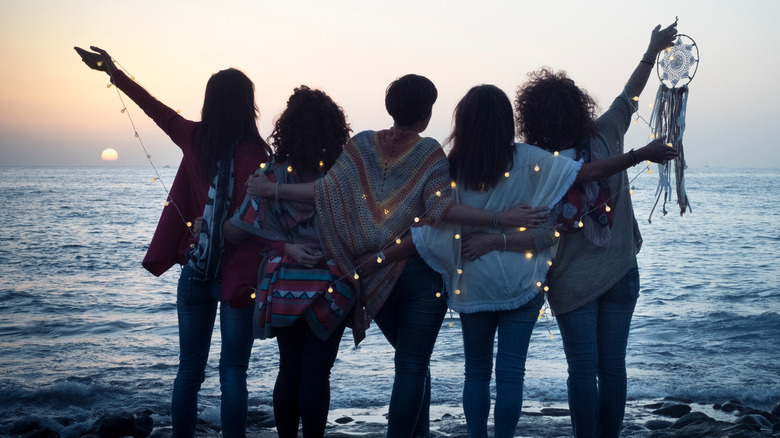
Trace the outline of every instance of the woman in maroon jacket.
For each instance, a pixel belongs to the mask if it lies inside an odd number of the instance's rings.
[[[258,114],[254,99],[254,85],[248,77],[236,69],[221,70],[208,80],[200,122],[187,120],[157,100],[116,67],[108,53],[96,47],[90,47],[94,52],[74,48],[88,67],[108,73],[113,83],[137,104],[182,149],[183,157],[155,232],[142,265],[157,277],[177,263],[182,266],[177,296],[180,350],[179,369],[173,386],[172,409],[173,436],[194,437],[197,417],[197,395],[204,378],[218,301],[221,303],[220,320],[222,340],[219,368],[222,394],[222,432],[224,437],[244,437],[247,415],[246,375],[253,341],[251,295],[255,287],[262,243],[256,240],[236,247],[223,246],[222,223],[245,197],[245,182],[261,163],[268,160],[271,150],[259,135],[256,122]],[[198,235],[191,227],[201,216],[202,224]]]

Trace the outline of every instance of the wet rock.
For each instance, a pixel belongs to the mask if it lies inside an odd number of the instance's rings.
[[[681,397],[668,396],[663,398],[664,401],[673,402],[675,402],[687,404],[692,404],[694,401],[690,399],[682,397]]]
[[[668,404],[651,412],[656,415],[661,415],[676,418],[680,418],[687,414],[691,412],[692,408],[688,405],[684,404]]]
[[[735,420],[735,424],[743,424],[754,427],[754,429],[758,430],[762,428],[770,430],[772,429],[773,424],[763,416],[758,414],[748,414],[741,416]]]
[[[690,425],[708,423],[712,423],[716,421],[702,412],[692,412],[683,416],[673,423],[670,427],[676,429],[681,429],[686,427]]]
[[[777,402],[770,412],[774,415],[778,417],[780,417],[780,402]]]
[[[720,407],[721,410],[725,412],[732,412],[740,410],[743,410],[744,408],[740,402],[732,400],[722,404]]]
[[[121,438],[131,436],[137,438],[145,438],[149,436],[153,429],[153,421],[151,417],[145,415],[136,418],[133,414],[115,414],[105,415],[99,418],[83,436],[92,436],[102,438]]]
[[[670,428],[674,424],[670,421],[664,420],[651,420],[645,423],[644,427],[649,430],[656,430]]]
[[[36,430],[23,435],[23,438],[60,438],[59,433],[47,427],[40,429]]]
[[[564,416],[569,416],[571,412],[567,409],[561,408],[542,408],[541,410],[541,414],[547,416],[559,417]]]
[[[346,416],[338,418],[334,421],[338,424],[346,424],[354,421],[354,419],[350,417]]]
[[[276,426],[274,418],[272,412],[260,411],[248,411],[248,424],[249,426],[265,428],[273,428]]]

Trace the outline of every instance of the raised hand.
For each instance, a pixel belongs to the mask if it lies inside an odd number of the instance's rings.
[[[636,153],[638,159],[642,161],[647,160],[657,163],[663,163],[677,157],[678,153],[675,149],[660,139],[656,139],[645,146],[637,150]]]
[[[657,53],[673,45],[677,34],[677,19],[675,22],[663,29],[661,29],[661,25],[657,25],[653,30],[647,52],[654,57]]]
[[[105,72],[109,74],[117,69],[110,55],[106,51],[94,46],[90,46],[90,49],[94,51],[93,53],[75,46],[74,48],[86,65],[92,69]]]

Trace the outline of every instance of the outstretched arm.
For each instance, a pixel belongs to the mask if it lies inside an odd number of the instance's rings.
[[[628,80],[627,85],[636,92],[637,96],[641,94],[646,85],[655,63],[657,55],[660,51],[670,47],[673,43],[677,33],[677,19],[675,22],[662,30],[659,24],[653,29],[647,50]]]
[[[110,75],[117,69],[110,55],[106,51],[94,46],[90,46],[90,49],[95,52],[90,52],[78,47],[73,47],[86,65],[92,69],[105,72]]]
[[[272,182],[264,175],[262,171],[258,171],[247,180],[247,193],[254,196],[288,200],[307,203],[314,203],[314,183],[279,184]]]
[[[641,162],[646,160],[658,163],[662,163],[675,158],[678,154],[674,148],[670,147],[662,140],[656,139],[645,146],[634,151],[633,149],[629,152],[599,160],[594,160],[588,163],[583,164],[580,171],[576,177],[575,184],[599,180],[611,176],[627,169]]]

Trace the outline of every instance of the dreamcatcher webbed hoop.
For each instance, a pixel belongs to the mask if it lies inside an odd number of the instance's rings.
[[[654,105],[654,110],[650,120],[654,138],[665,138],[667,143],[677,151],[678,155],[674,160],[658,165],[659,177],[655,203],[647,221],[651,222],[652,215],[661,197],[664,198],[662,209],[664,216],[668,213],[666,209],[666,202],[671,200],[671,167],[674,166],[677,200],[681,217],[686,211],[693,212],[685,189],[684,172],[687,167],[685,159],[682,139],[685,129],[685,119],[690,83],[698,70],[699,56],[698,46],[692,38],[684,34],[678,34],[675,44],[659,53],[656,60],[656,70],[660,83]]]

